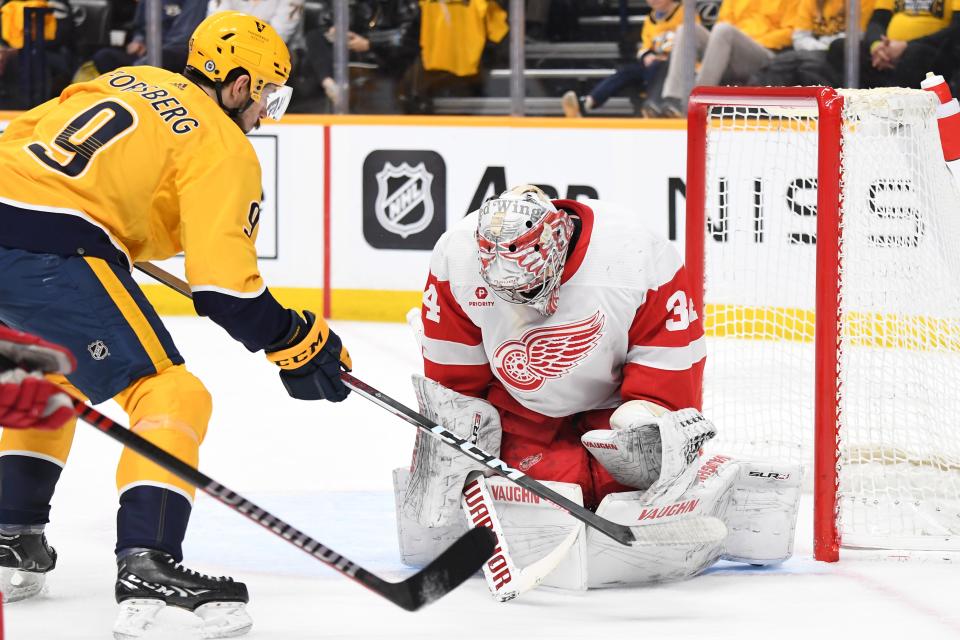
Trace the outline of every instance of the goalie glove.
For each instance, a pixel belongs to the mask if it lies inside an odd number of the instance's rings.
[[[294,398],[304,400],[326,399],[333,402],[340,402],[346,398],[350,391],[340,379],[341,370],[351,371],[352,361],[348,352],[342,345],[340,338],[330,329],[325,321],[309,311],[304,311],[302,316],[291,309],[291,325],[285,337],[265,349],[267,359],[279,367],[281,380],[289,395]]]
[[[610,418],[611,429],[590,431],[581,437],[581,441],[590,452],[619,483],[648,492],[647,499],[657,496],[663,499],[680,494],[688,488],[695,476],[695,463],[704,444],[717,434],[714,425],[695,409],[691,408],[673,412],[648,401],[634,400],[622,404]]]
[[[77,364],[69,350],[31,335],[0,326],[0,425],[11,428],[57,429],[67,422],[74,414],[72,400],[56,384],[44,378],[43,373],[70,374]]]

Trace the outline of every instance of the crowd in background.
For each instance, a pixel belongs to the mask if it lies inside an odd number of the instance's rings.
[[[846,0],[698,0],[694,34],[684,34],[681,0],[525,0],[525,94],[544,113],[580,117],[594,114],[681,117],[686,111],[686,83],[676,53],[691,36],[697,51],[696,84],[842,86],[846,25]],[[349,104],[339,105],[355,113],[495,113],[509,102],[509,0],[351,0],[349,7]],[[147,63],[145,1],[129,0],[2,0],[0,10],[0,109],[23,108],[55,95],[71,82],[87,80],[121,66]],[[253,14],[273,25],[288,44],[294,59],[292,111],[323,113],[333,111],[347,96],[333,79],[334,11],[332,0],[163,0],[161,65],[181,71],[186,59],[189,35],[206,14],[233,9]],[[960,0],[859,0],[862,29],[860,87],[917,86],[929,70],[943,75],[955,85],[960,78]],[[24,42],[24,8],[43,8],[42,68],[38,73],[36,49]]]

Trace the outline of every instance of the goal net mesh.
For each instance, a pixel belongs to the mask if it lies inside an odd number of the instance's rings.
[[[840,143],[842,167],[839,256],[840,293],[836,308],[815,310],[818,119],[815,107],[714,106],[708,111],[706,153],[705,325],[710,340],[704,387],[704,413],[717,423],[719,434],[712,448],[740,456],[800,462],[811,477],[814,446],[814,349],[837,348],[839,439],[834,445],[839,451],[838,524],[844,546],[932,549],[960,549],[960,223],[960,196],[941,155],[933,96],[923,91],[893,90],[845,91]],[[814,344],[815,311],[838,317],[839,346]]]

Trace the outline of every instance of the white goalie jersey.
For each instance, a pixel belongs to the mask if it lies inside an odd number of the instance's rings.
[[[606,492],[595,514],[623,526],[642,528],[637,545],[623,546],[505,479],[468,475],[465,490],[463,475],[438,473],[422,463],[394,471],[401,555],[407,564],[425,564],[469,525],[489,526],[498,534],[499,545],[485,570],[491,591],[499,601],[512,598],[539,584],[578,589],[681,579],[695,575],[721,557],[756,564],[777,563],[791,555],[800,473],[795,466],[736,461],[720,455],[703,462],[687,444],[694,422],[683,410],[707,422],[697,411],[706,349],[700,311],[690,301],[687,273],[675,248],[641,224],[640,213],[606,202],[557,200],[552,203],[580,220],[561,276],[556,311],[547,317],[533,305],[511,303],[496,296],[481,276],[476,233],[478,213],[473,213],[448,230],[435,246],[421,310],[424,374],[444,397],[431,403],[418,392],[421,407],[450,405],[447,395],[456,398],[456,408],[446,418],[462,438],[473,428],[477,440],[498,416],[502,432],[500,454],[512,465],[501,444],[510,441],[534,441],[533,451],[571,422],[568,416],[583,415],[577,425],[586,425],[595,410],[648,405],[627,401],[647,400],[673,416],[635,409],[619,425],[607,412],[603,422],[576,436],[592,452],[598,449],[628,450],[625,466],[636,466],[629,433],[652,433],[649,450],[662,458],[645,487],[622,479],[617,482],[637,490]],[[460,508],[465,518],[422,518],[428,500],[412,500],[431,478],[445,479],[436,493],[447,496],[444,508]],[[541,468],[537,478],[578,504],[584,504],[591,482],[562,481]],[[538,465],[541,453],[520,459],[518,449],[509,451],[521,471],[529,458]],[[613,476],[605,461],[624,462],[598,453],[592,457]],[[499,411],[494,417],[477,410],[490,405],[471,398],[485,399]],[[602,438],[606,434],[627,433],[627,439]],[[659,417],[644,424],[643,415]],[[489,487],[489,498],[478,487]]]
[[[580,231],[563,271],[557,313],[546,318],[533,307],[505,302],[488,289],[480,275],[475,235],[477,212],[470,214],[442,236],[434,251],[422,306],[425,376],[463,394],[487,399],[499,408],[518,413],[557,418],[595,409],[612,408],[629,399],[645,399],[672,409],[697,406],[706,346],[699,314],[688,297],[687,276],[680,257],[670,243],[642,226],[638,213],[606,202],[557,200],[553,203],[580,218]]]

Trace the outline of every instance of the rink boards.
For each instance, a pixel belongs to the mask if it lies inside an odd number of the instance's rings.
[[[682,240],[686,151],[685,121],[597,120],[574,121],[544,118],[464,117],[316,116],[292,115],[279,124],[265,125],[249,137],[261,161],[264,198],[257,243],[263,275],[273,291],[286,305],[324,309],[332,319],[402,320],[407,309],[418,304],[429,265],[430,252],[440,234],[488,197],[512,185],[528,182],[540,185],[553,197],[599,198],[631,204],[657,232]],[[193,313],[190,303],[138,276],[162,315]],[[183,274],[182,259],[176,257],[160,265],[176,274]],[[0,112],[0,129],[15,114]]]
[[[263,198],[257,243],[262,273],[274,293],[288,306],[322,310],[333,319],[402,321],[407,310],[419,304],[433,246],[442,233],[487,198],[512,185],[527,182],[539,185],[555,198],[597,198],[628,204],[651,229],[671,239],[682,254],[685,229],[686,122],[679,120],[389,116],[328,116],[292,115],[279,124],[265,125],[249,137],[262,164]],[[774,156],[789,156],[786,167],[772,172],[765,161],[778,138],[775,129],[760,127],[733,135],[728,141],[733,170],[708,187],[708,203],[722,198],[727,204],[723,219],[712,220],[708,242],[728,245],[736,263],[718,267],[735,271],[740,262],[762,264],[766,258],[792,260],[812,269],[815,246],[815,154],[799,152],[815,150],[815,126],[795,132],[794,144]],[[784,287],[771,278],[772,289],[712,298],[753,317],[786,310],[793,314],[810,315],[813,288]],[[882,192],[870,206],[886,239],[912,234],[911,217],[880,215],[906,204]],[[192,314],[190,302],[137,274],[162,315]],[[182,276],[182,258],[173,258],[160,265]],[[0,128],[16,114],[0,112]],[[921,247],[926,239],[919,235],[913,245]],[[722,226],[726,230],[720,239],[715,231]]]

